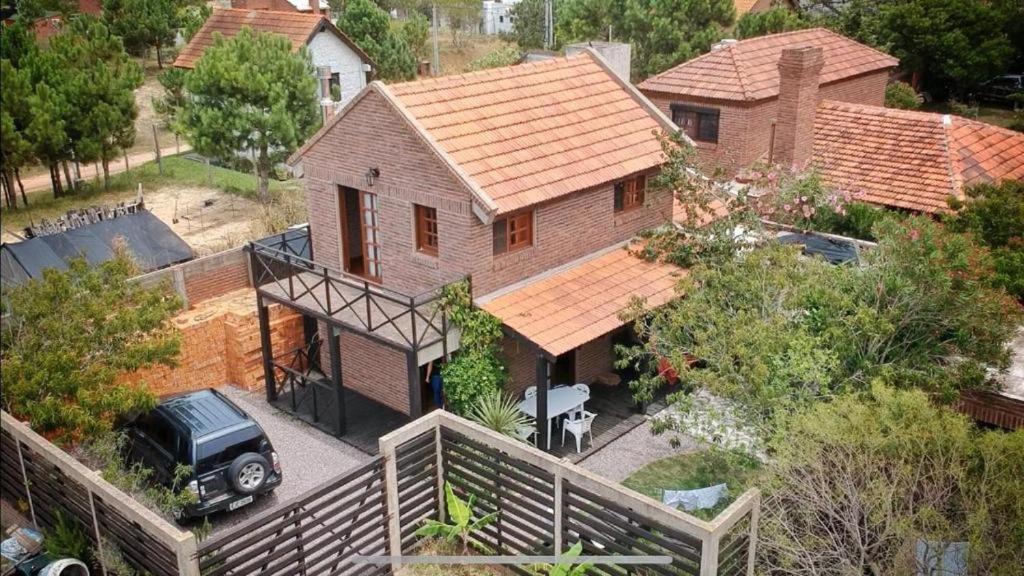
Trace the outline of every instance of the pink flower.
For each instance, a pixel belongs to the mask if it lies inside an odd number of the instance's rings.
[[[919,231],[915,228],[916,229],[911,229],[909,235],[912,241],[916,241],[918,240],[920,235]]]

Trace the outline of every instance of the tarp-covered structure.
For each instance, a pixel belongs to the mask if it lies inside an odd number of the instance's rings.
[[[0,249],[0,280],[5,285],[16,285],[41,276],[44,269],[50,268],[66,270],[68,261],[76,257],[84,257],[90,265],[96,265],[113,258],[115,245],[120,238],[143,271],[148,272],[192,259],[193,253],[190,247],[162,221],[146,210],[101,221],[55,234],[40,236],[16,243],[4,243]]]

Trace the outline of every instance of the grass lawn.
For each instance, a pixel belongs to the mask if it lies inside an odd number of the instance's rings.
[[[645,466],[623,481],[623,485],[661,502],[663,490],[685,490],[702,488],[722,483],[728,484],[728,497],[724,499],[713,508],[691,512],[694,516],[707,520],[711,520],[741,494],[756,483],[760,466],[759,461],[743,456],[729,453],[716,449],[710,449],[705,451],[674,456],[653,462]]]
[[[28,209],[9,210],[5,208],[1,211],[4,229],[19,230],[41,218],[52,218],[65,214],[68,210],[96,205],[108,205],[136,197],[140,182],[145,195],[168,185],[215,188],[247,198],[256,198],[256,179],[254,175],[214,166],[209,168],[203,163],[188,159],[183,156],[170,156],[163,159],[163,175],[155,161],[140,165],[128,171],[112,175],[109,190],[104,190],[102,182],[90,181],[83,191],[73,195],[55,199],[49,189],[28,193],[30,205]],[[270,179],[270,193],[297,190],[301,185],[296,181],[278,181]]]

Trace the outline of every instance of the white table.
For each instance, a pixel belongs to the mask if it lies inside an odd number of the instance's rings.
[[[550,449],[551,431],[551,420],[569,412],[589,400],[589,393],[577,389],[571,386],[563,386],[547,390],[547,414],[548,418],[547,429],[547,448]],[[519,403],[519,410],[532,418],[536,419],[538,395],[525,399]]]

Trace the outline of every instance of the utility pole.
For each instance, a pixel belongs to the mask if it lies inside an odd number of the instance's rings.
[[[553,15],[552,0],[545,0],[544,27],[544,48],[547,50],[553,46]]]
[[[440,73],[440,62],[438,38],[438,20],[436,3],[432,3],[432,32],[433,54],[433,62],[431,68],[432,75],[437,77]]]

